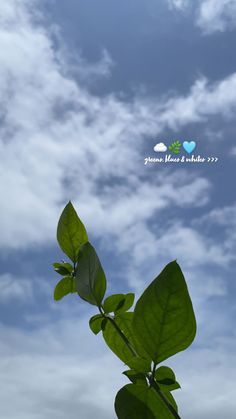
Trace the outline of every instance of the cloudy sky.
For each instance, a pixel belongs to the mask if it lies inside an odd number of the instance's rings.
[[[128,381],[120,374],[125,368],[107,349],[100,336],[93,336],[88,327],[88,318],[97,311],[72,295],[57,303],[51,298],[57,278],[50,265],[63,257],[55,239],[58,218],[68,200],[72,200],[102,261],[109,282],[108,293],[134,291],[138,296],[168,262],[177,258],[186,278],[197,317],[198,333],[192,347],[164,363],[174,368],[182,389],[175,392],[182,419],[234,419],[236,410],[235,378],[236,368],[235,341],[235,317],[236,203],[234,186],[236,153],[235,135],[236,85],[236,0],[131,0],[127,1],[93,0],[0,0],[0,89],[1,95],[0,118],[1,267],[0,282],[0,372],[1,376],[0,415],[3,419],[75,419],[114,419],[113,402],[117,390]],[[175,140],[196,142],[195,156],[219,158],[215,163],[144,163],[147,157],[156,158],[164,155],[153,150],[156,143],[163,142],[168,146]],[[180,154],[189,157],[183,149]]]

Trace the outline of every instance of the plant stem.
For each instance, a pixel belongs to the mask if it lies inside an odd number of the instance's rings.
[[[145,374],[145,375],[149,382],[150,386],[151,387],[155,390],[166,406],[172,414],[176,419],[181,419],[180,417],[173,407],[162,392],[159,387],[155,381],[155,377],[156,363],[154,363],[154,364],[151,377],[147,374]],[[101,307],[98,307],[100,312],[104,318],[108,319],[116,330],[117,332],[124,342],[129,349],[132,354],[132,355],[137,357],[138,355],[136,351],[128,339],[122,331],[117,324],[114,319],[106,315],[103,311]]]
[[[119,335],[129,349],[133,356],[138,356],[137,352],[135,350],[132,346],[128,339],[124,334],[115,321],[112,317],[106,315],[103,311],[101,307],[98,307],[100,312],[104,318],[108,319],[116,330]]]
[[[107,318],[111,323],[114,327],[124,342],[129,349],[133,356],[137,357],[138,355],[134,348],[132,346],[128,339],[124,334],[116,323],[114,319],[110,317],[107,317]]]
[[[152,371],[152,379],[154,382],[155,378],[155,373],[157,364],[155,363],[154,363]]]
[[[166,406],[172,414],[176,419],[181,419],[177,412],[176,411],[173,407],[169,402],[165,396],[160,389],[156,382],[151,378],[151,380],[149,380],[150,384],[150,385],[158,394]]]

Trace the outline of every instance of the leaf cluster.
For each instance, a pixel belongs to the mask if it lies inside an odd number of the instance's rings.
[[[54,299],[59,300],[70,293],[75,293],[83,300],[97,307],[98,313],[91,317],[89,324],[91,331],[96,335],[101,332],[107,345],[114,353],[129,369],[122,373],[129,379],[130,384],[125,385],[117,394],[115,401],[115,411],[119,419],[167,419],[180,418],[177,405],[171,392],[180,387],[171,368],[159,364],[177,353],[186,349],[193,342],[196,332],[196,322],[192,304],[184,277],[180,267],[176,261],[170,262],[152,282],[143,293],[132,310],[135,297],[133,293],[111,295],[105,298],[107,280],[99,258],[94,248],[90,242],[85,227],[79,217],[70,201],[64,209],[58,222],[57,239],[62,250],[70,260],[70,262],[53,263],[54,269],[62,277],[56,286],[54,292]]]

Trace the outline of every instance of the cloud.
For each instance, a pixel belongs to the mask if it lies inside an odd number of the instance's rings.
[[[100,336],[95,336],[90,332],[86,321],[76,319],[76,331],[69,320],[56,325],[48,324],[44,329],[40,328],[29,333],[20,329],[0,326],[2,339],[0,346],[0,367],[4,385],[1,386],[0,405],[0,416],[12,419],[31,419],[36,416],[40,419],[55,418],[74,418],[77,413],[78,417],[92,419],[95,414],[98,419],[109,419],[115,417],[113,410],[114,398],[118,390],[126,380],[121,376],[122,365],[115,357],[104,350],[105,346]],[[10,403],[13,397],[15,403]]]
[[[0,151],[3,156],[0,171],[0,191],[3,198],[1,209],[2,228],[0,242],[1,249],[22,249],[54,242],[56,223],[63,206],[67,200],[72,199],[90,231],[99,237],[110,232],[117,236],[129,226],[143,220],[147,221],[159,210],[174,204],[182,205],[179,195],[183,187],[189,188],[189,179],[182,177],[182,185],[176,183],[175,173],[170,174],[164,185],[159,174],[155,180],[145,180],[147,173],[139,162],[146,136],[153,137],[168,128],[175,130],[195,122],[204,123],[212,116],[219,114],[226,118],[233,117],[236,101],[236,74],[232,75],[217,83],[211,84],[204,78],[196,81],[186,96],[173,96],[168,99],[155,100],[136,96],[129,102],[124,102],[111,93],[102,98],[96,96],[70,76],[67,59],[63,54],[65,47],[61,41],[61,50],[55,50],[50,28],[45,28],[42,16],[29,1],[1,1],[0,62],[0,89],[2,101],[0,136]],[[203,182],[202,199],[194,201],[194,196],[200,196],[198,180],[191,185],[192,191],[182,199],[195,205],[206,201],[206,190]],[[82,60],[78,69],[83,74],[87,68],[87,63]],[[194,195],[195,184],[198,191]]]
[[[78,60],[78,65],[80,69],[78,75],[81,82],[85,82],[88,80],[91,82],[95,81],[99,78],[110,77],[111,75],[111,70],[112,68],[115,64],[110,55],[106,49],[103,49],[102,52],[101,59],[95,63],[91,63],[93,64],[87,62],[82,59]]]
[[[170,9],[185,10],[189,4],[189,0],[168,0],[168,5]]]
[[[215,208],[206,215],[204,215],[195,221],[195,225],[199,228],[204,228],[207,235],[209,235],[213,232],[221,237],[221,248],[225,250],[223,251],[232,257],[229,258],[233,261],[236,247],[236,203],[234,202],[233,204],[228,206],[224,206],[220,208]]]
[[[176,391],[174,395],[179,403],[180,407],[180,415],[187,418],[196,419],[200,417],[220,419],[225,413],[229,419],[234,419],[235,403],[233,396],[233,377],[232,366],[235,362],[235,354],[232,349],[233,339],[229,339],[229,344],[231,348],[228,352],[229,356],[225,356],[225,349],[227,345],[221,341],[216,348],[207,348],[203,349],[197,348],[192,352],[187,351],[182,354],[177,355],[179,364],[175,367],[176,375],[182,383],[182,391]],[[222,392],[216,390],[217,385],[224,379],[225,373],[230,380],[226,382],[226,386]],[[213,383],[213,388],[208,384]],[[187,383],[190,378],[189,385]],[[201,401],[199,404],[199,397]]]
[[[197,80],[190,89],[190,93],[185,96],[174,97],[170,98],[164,105],[160,117],[161,122],[175,130],[185,125],[195,122],[195,123],[206,122],[212,116],[219,114],[226,119],[233,118],[233,113],[236,106],[236,73],[234,73],[222,80],[217,82],[211,83],[204,77]]]
[[[67,59],[62,50],[56,52],[52,37],[52,27],[46,27],[36,1],[2,0],[0,7],[0,76],[1,108],[0,151],[2,156],[1,167],[1,251],[37,248],[55,242],[56,221],[64,204],[69,198],[73,200],[89,231],[99,238],[104,237],[118,259],[127,261],[120,267],[117,277],[140,292],[171,258],[177,257],[183,266],[201,326],[195,347],[171,361],[183,388],[176,396],[184,417],[213,417],[219,419],[224,415],[231,419],[236,407],[232,391],[235,379],[234,335],[224,328],[232,324],[229,309],[216,311],[210,304],[214,299],[221,304],[223,300],[228,302],[229,292],[228,281],[223,283],[220,274],[213,273],[213,265],[225,272],[235,256],[233,238],[225,239],[229,225],[224,221],[233,214],[233,208],[215,213],[209,211],[213,226],[222,225],[224,240],[218,240],[207,233],[206,215],[213,185],[202,175],[197,177],[184,170],[156,173],[153,179],[140,162],[147,137],[155,138],[167,128],[175,130],[194,122],[205,123],[215,114],[227,119],[234,116],[236,74],[212,84],[204,77],[196,81],[187,94],[154,99],[135,97],[130,101],[124,102],[113,94],[100,98],[92,94],[87,87],[89,83],[84,76],[86,69],[90,68],[90,78],[109,74],[109,63],[101,70],[106,60],[104,56],[98,62],[95,71],[85,59],[80,60],[81,79],[79,83],[71,76]],[[60,419],[76,417],[106,419],[114,417],[113,402],[116,391],[127,381],[121,375],[124,366],[107,352],[99,336],[95,338],[88,329],[89,308],[85,316],[79,303],[77,309],[69,299],[59,305],[52,303],[45,311],[38,313],[26,312],[24,316],[25,328],[1,325],[0,364],[3,385],[0,394],[0,416],[11,419],[54,418]],[[15,301],[25,302],[25,290],[39,305],[38,283],[21,277],[18,284],[7,272],[0,279],[4,285],[1,299],[11,305]],[[183,216],[194,209],[199,219],[199,224],[178,218],[178,208]],[[39,294],[44,292],[48,303],[53,289],[43,284]],[[227,382],[223,389],[221,384],[227,375]]]
[[[115,65],[114,61],[107,50],[104,47],[101,51],[101,56],[99,60],[94,62],[90,62],[85,58],[82,50],[75,53],[71,54],[70,50],[64,44],[63,38],[59,30],[54,31],[54,35],[61,46],[60,50],[57,53],[57,57],[63,64],[64,70],[68,76],[76,80],[85,87],[90,88],[98,84],[100,80],[109,79],[112,75],[112,70]]]
[[[89,331],[86,318],[77,318],[65,320],[29,331],[25,331],[15,328],[0,326],[1,337],[0,348],[0,366],[3,385],[0,394],[0,416],[12,419],[32,419],[35,415],[39,419],[74,418],[76,414],[81,418],[92,419],[96,413],[97,419],[106,419],[115,418],[113,404],[116,393],[127,381],[121,373],[125,368],[114,355],[108,352],[100,335],[95,336]],[[184,351],[164,363],[173,368],[182,388],[174,393],[179,405],[181,415],[193,419],[200,417],[211,418],[213,414],[216,419],[220,419],[226,410],[228,419],[232,419],[236,408],[235,399],[232,395],[234,387],[235,374],[232,366],[236,364],[234,347],[235,335],[220,339],[216,342],[209,340],[206,348],[201,348],[196,344],[192,350]],[[211,326],[219,321],[209,316],[207,333],[209,338],[209,333]],[[220,385],[223,381],[226,373],[227,379],[223,388]],[[226,322],[225,313],[220,313]]]
[[[236,147],[233,147],[231,150],[231,155],[234,156],[236,155]]]
[[[0,188],[1,194],[4,198],[1,209],[1,216],[3,228],[0,240],[0,248],[16,249],[37,246],[54,241],[55,223],[65,202],[69,199],[79,202],[78,211],[88,227],[101,237],[107,229],[107,212],[111,220],[109,224],[117,234],[130,222],[131,216],[126,210],[120,213],[118,225],[116,208],[124,208],[124,200],[129,208],[136,200],[135,196],[145,195],[150,190],[155,198],[156,203],[144,201],[133,214],[131,222],[136,222],[135,214],[142,219],[153,214],[154,209],[162,208],[172,201],[168,185],[160,187],[153,181],[147,185],[139,180],[145,177],[144,169],[140,163],[140,155],[146,135],[153,136],[166,127],[176,125],[178,119],[182,125],[196,119],[194,113],[198,109],[192,108],[192,115],[185,119],[179,106],[197,99],[195,89],[191,94],[194,98],[177,98],[162,105],[161,108],[151,100],[136,97],[132,102],[123,102],[112,94],[102,98],[93,95],[69,76],[66,71],[66,59],[55,50],[50,34],[42,25],[42,16],[31,12],[30,2],[2,1],[1,6],[3,27],[0,32],[0,88],[2,101],[0,153],[5,156],[0,169],[1,181]],[[175,183],[175,176],[169,176],[170,185]],[[94,221],[94,212],[96,212],[99,223]],[[113,184],[110,188],[108,180],[113,180]]]
[[[0,293],[0,302],[6,306],[12,302],[21,304],[28,304],[32,305],[40,295],[47,298],[51,298],[52,290],[50,284],[41,277],[37,276],[32,276],[29,278],[23,277],[18,274],[14,274],[7,272],[0,275],[1,292]]]
[[[212,34],[216,32],[222,32],[230,30],[234,30],[236,26],[236,0],[199,0],[195,2],[192,2],[188,0],[167,0],[167,4],[170,10],[176,10],[181,12],[186,11],[192,11],[189,14],[189,19],[194,19],[194,24],[202,30],[203,34],[208,35]]]
[[[121,278],[127,277],[130,285],[139,295],[144,288],[163,268],[169,261],[177,259],[186,276],[187,282],[191,289],[192,298],[197,305],[198,313],[202,312],[209,298],[230,298],[229,290],[232,284],[235,260],[236,236],[235,204],[231,206],[212,210],[207,213],[203,210],[203,215],[193,219],[187,223],[177,217],[168,221],[163,216],[166,212],[162,212],[162,225],[153,219],[151,225],[144,222],[140,222],[128,228],[125,235],[121,235],[118,241],[118,249],[126,254],[132,249],[128,263],[120,274]],[[186,193],[182,192],[180,198],[188,194],[186,189]]]
[[[1,290],[0,295],[0,299],[1,303],[8,303],[12,300],[16,300],[22,302],[27,301],[27,300],[32,298],[33,293],[32,286],[32,281],[25,279],[21,279],[20,281],[18,277],[14,277],[10,274],[7,273],[0,275]]]
[[[225,226],[231,229],[231,227],[236,227],[236,203],[233,203],[232,205],[220,207],[216,207],[212,210],[206,215],[203,216],[197,220],[196,221],[197,224],[200,225],[208,224],[208,226],[213,225],[215,229],[215,225],[221,226]]]
[[[156,276],[157,272],[162,270],[165,265],[171,260],[177,259],[183,269],[187,271],[204,270],[208,267],[216,266],[226,268],[235,260],[235,240],[224,240],[223,243],[218,243],[213,237],[209,238],[201,233],[202,232],[192,226],[185,226],[179,222],[171,222],[169,228],[165,227],[162,229],[157,229],[153,228],[153,231],[143,223],[136,224],[136,228],[132,227],[128,229],[126,237],[122,236],[118,242],[121,249],[125,252],[132,247],[132,254],[129,263],[133,270],[132,275],[130,272],[126,275],[129,279],[130,285],[140,292],[147,280]],[[212,289],[212,295],[215,295],[211,285],[208,286]],[[138,239],[142,236],[142,242]],[[158,262],[156,259],[158,254]]]
[[[234,29],[236,26],[236,0],[203,0],[200,4],[198,12],[197,25],[202,29],[204,33],[209,34],[217,31],[221,32]]]
[[[86,204],[81,203],[81,209],[86,215],[92,230],[100,238],[100,230],[102,225],[104,235],[108,237],[113,236],[113,242],[115,247],[117,245],[120,251],[126,249],[125,244],[126,236],[129,241],[130,234],[127,233],[133,230],[137,232],[132,234],[132,238],[136,237],[137,243],[144,243],[136,235],[142,236],[141,230],[136,227],[145,223],[146,228],[150,229],[147,223],[159,214],[163,214],[170,207],[175,207],[179,208],[188,207],[200,207],[205,205],[209,200],[209,195],[211,188],[210,182],[203,178],[193,179],[190,175],[186,176],[186,172],[179,171],[178,177],[173,178],[171,173],[166,172],[163,179],[163,173],[155,176],[156,185],[150,181],[143,181],[139,183],[138,179],[133,180],[131,185],[119,185],[107,186],[104,198],[105,208],[101,208],[97,197],[91,198],[91,205],[90,209]],[[105,209],[109,207],[112,213],[108,220]],[[95,221],[93,216],[95,207],[99,208]]]
[[[167,151],[167,148],[165,144],[161,142],[162,143],[157,143],[154,147],[154,151],[159,152],[163,152]]]

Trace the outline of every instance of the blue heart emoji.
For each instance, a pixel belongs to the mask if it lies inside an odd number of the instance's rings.
[[[190,153],[188,154],[192,153],[196,146],[196,142],[194,141],[189,141],[191,142],[185,141],[183,143],[183,147],[187,153]]]

